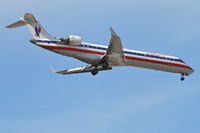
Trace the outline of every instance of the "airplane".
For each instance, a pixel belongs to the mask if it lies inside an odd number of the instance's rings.
[[[144,68],[162,71],[181,74],[181,81],[185,80],[184,76],[188,76],[195,71],[189,66],[181,59],[174,56],[170,56],[161,54],[146,52],[139,51],[126,49],[122,47],[121,39],[110,26],[111,37],[109,45],[107,46],[95,44],[83,42],[81,36],[70,35],[66,37],[63,37],[59,39],[48,34],[39,22],[33,15],[29,13],[25,13],[24,17],[17,21],[5,27],[10,28],[14,28],[27,25],[33,37],[30,42],[38,46],[56,53],[66,56],[75,58],[88,64],[88,65],[81,67],[76,68],[57,71],[51,66],[51,70],[55,73],[60,74],[74,74],[78,73],[91,72],[92,75],[96,75],[99,71],[110,70],[116,66],[131,66]]]

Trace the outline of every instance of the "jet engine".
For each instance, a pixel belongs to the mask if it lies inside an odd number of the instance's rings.
[[[82,41],[82,38],[79,36],[75,36],[69,35],[71,36],[64,37],[59,39],[63,42],[65,43],[63,44],[71,45],[75,45],[76,46],[81,45]]]

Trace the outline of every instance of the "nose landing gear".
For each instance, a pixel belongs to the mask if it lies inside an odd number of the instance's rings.
[[[183,81],[185,80],[185,77],[183,77],[189,74],[183,74],[185,73],[181,74],[181,76],[180,80]]]
[[[183,81],[185,80],[184,76],[182,76],[180,80]]]

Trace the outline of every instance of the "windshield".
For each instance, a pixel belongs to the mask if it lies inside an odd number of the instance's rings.
[[[178,59],[178,61],[184,63],[185,65],[185,63],[182,59]]]

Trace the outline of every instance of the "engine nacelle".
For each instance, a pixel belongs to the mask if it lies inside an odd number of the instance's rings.
[[[82,38],[79,36],[75,36],[69,35],[71,36],[64,37],[59,40],[63,41],[65,44],[70,45],[77,45],[75,46],[80,45],[81,45],[82,41]]]

